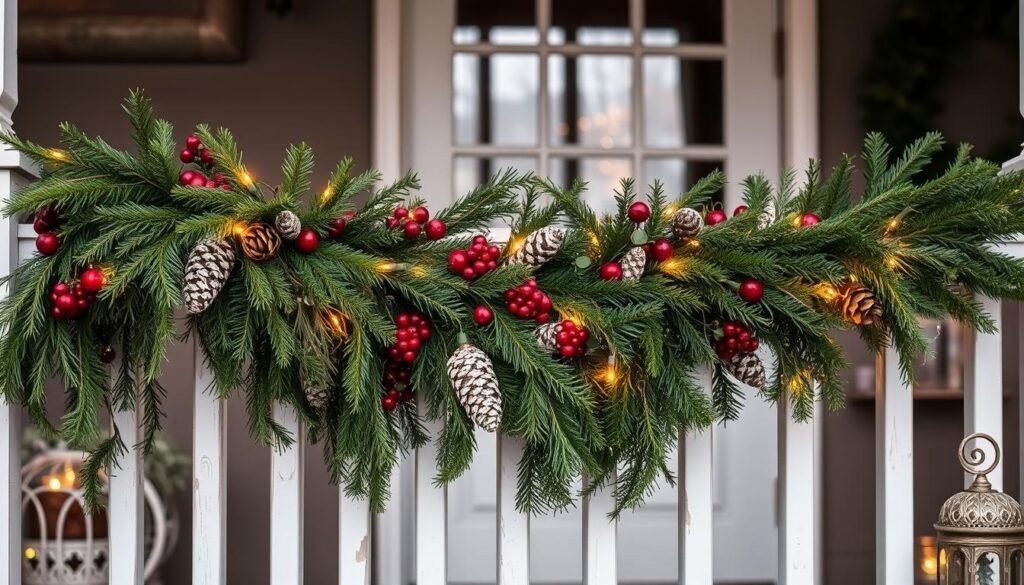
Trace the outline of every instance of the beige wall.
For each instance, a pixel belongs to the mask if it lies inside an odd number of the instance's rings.
[[[247,57],[243,63],[211,65],[23,64],[20,69],[20,104],[14,116],[16,130],[25,137],[50,144],[57,137],[56,125],[63,120],[76,121],[86,132],[101,134],[117,146],[127,146],[128,128],[119,106],[130,87],[145,87],[160,115],[174,122],[180,140],[200,121],[232,128],[255,175],[275,184],[283,151],[290,142],[307,141],[315,149],[319,166],[315,184],[322,183],[338,158],[351,154],[362,168],[369,164],[370,108],[370,0],[301,0],[287,17],[281,20],[265,10],[265,1],[249,1]],[[269,522],[269,450],[253,445],[246,435],[244,400],[230,401],[228,449],[228,583],[256,585],[268,582]],[[336,582],[337,491],[328,485],[318,448],[307,450],[306,551],[307,583]],[[168,390],[166,426],[178,446],[191,453],[192,380],[191,369],[191,348],[178,346],[171,349],[164,379]],[[181,542],[164,572],[168,585],[189,583],[191,568],[191,495],[187,489],[176,501],[184,523]],[[59,417],[59,396],[53,415]]]

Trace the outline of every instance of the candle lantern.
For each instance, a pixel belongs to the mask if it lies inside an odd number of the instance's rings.
[[[1024,585],[1024,515],[1020,504],[1013,498],[993,488],[986,475],[999,465],[1000,449],[994,438],[982,433],[974,433],[961,442],[958,455],[962,467],[969,473],[975,474],[975,479],[969,487],[948,499],[942,506],[935,528],[937,533],[938,564],[937,581],[938,585]],[[985,452],[977,446],[968,452],[968,444],[975,439],[988,441],[993,447],[993,459],[987,466]]]

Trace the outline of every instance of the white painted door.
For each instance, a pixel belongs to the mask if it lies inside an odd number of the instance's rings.
[[[732,182],[721,198],[730,212],[740,199],[739,177],[762,170],[773,177],[779,164],[779,86],[775,71],[776,3],[768,0],[506,0],[402,0],[402,114],[403,162],[420,173],[429,202],[439,208],[499,169],[511,166],[544,174],[564,183],[577,175],[591,182],[588,197],[593,205],[613,210],[612,190],[621,176],[635,175],[645,184],[658,178],[677,193],[714,168],[722,166]],[[752,395],[741,421],[715,428],[714,572],[717,580],[774,582],[777,571],[776,482],[777,420],[773,410]],[[481,432],[475,467],[448,490],[449,583],[495,582],[496,438]],[[618,577],[623,583],[670,581],[678,575],[676,490],[662,489],[643,507],[619,521]],[[581,581],[581,514],[579,508],[560,515],[531,519],[531,582],[551,583]]]

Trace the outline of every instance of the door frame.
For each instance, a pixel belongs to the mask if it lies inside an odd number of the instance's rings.
[[[778,61],[781,80],[781,149],[783,165],[802,171],[808,160],[820,158],[819,143],[818,0],[780,0],[780,37]],[[372,12],[373,18],[372,94],[371,165],[381,171],[385,181],[398,178],[406,169],[405,150],[402,143],[403,116],[402,19],[402,0],[373,0]],[[404,467],[414,463],[406,457],[398,465],[392,478],[395,489],[387,511],[375,517],[373,522],[374,582],[386,585],[404,585],[410,582],[409,560],[412,555],[401,527],[411,518],[411,510],[405,510],[400,495],[412,486],[400,485],[410,474],[401,472]],[[816,583],[821,581],[823,552],[822,531],[823,425],[817,424],[815,428],[815,517]],[[815,417],[821,422],[823,413],[818,407]]]

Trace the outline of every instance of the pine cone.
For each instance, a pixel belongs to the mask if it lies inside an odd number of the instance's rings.
[[[776,212],[774,204],[770,201],[768,201],[758,218],[758,227],[762,229],[766,228],[776,221]]]
[[[266,223],[259,222],[249,225],[241,235],[241,247],[246,256],[252,260],[259,262],[271,259],[275,256],[281,244],[281,239],[277,232]]]
[[[297,215],[291,211],[287,210],[281,210],[275,218],[274,226],[282,238],[292,240],[297,238],[301,230],[301,223]]]
[[[480,427],[490,433],[497,430],[502,414],[501,396],[491,360],[482,350],[468,343],[463,343],[456,350],[447,362],[448,375],[460,403],[469,417]]]
[[[855,284],[849,284],[841,290],[837,299],[843,318],[849,322],[859,326],[869,326],[882,317],[882,306],[872,291],[863,286]]]
[[[328,404],[330,397],[329,392],[324,388],[314,388],[308,387],[303,390],[307,401],[311,408],[317,411],[323,410]]]
[[[559,351],[558,344],[556,340],[556,336],[561,327],[561,323],[547,323],[537,328],[534,333],[535,338],[540,346],[546,351],[553,354]]]
[[[635,281],[640,279],[644,273],[647,259],[644,249],[640,246],[636,246],[629,250],[620,261],[622,272],[622,280],[627,281]]]
[[[541,266],[555,256],[561,245],[564,233],[561,229],[553,227],[545,227],[528,235],[522,245],[506,261],[506,265],[516,265],[525,264],[535,268]]]
[[[729,361],[724,364],[727,371],[740,382],[749,386],[759,389],[763,387],[765,382],[765,369],[759,357],[755,353],[737,352]]]
[[[235,253],[230,241],[224,240],[208,240],[198,243],[190,253],[185,266],[183,295],[188,314],[198,314],[206,310],[223,287],[232,272],[235,259]]]
[[[673,232],[679,239],[689,239],[695,237],[704,226],[704,222],[702,217],[699,212],[691,208],[682,208],[673,215],[671,222]]]

